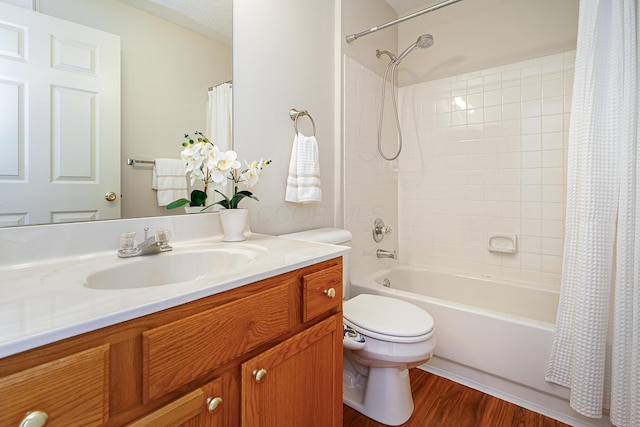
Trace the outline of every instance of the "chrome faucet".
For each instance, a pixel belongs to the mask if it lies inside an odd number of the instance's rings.
[[[397,253],[394,249],[394,251],[390,251],[381,249],[377,249],[376,254],[377,258],[386,258],[397,259]]]
[[[144,229],[145,235],[144,241],[136,245],[134,244],[129,247],[121,247],[118,251],[118,256],[123,258],[155,254],[172,250],[172,247],[168,244],[169,238],[169,231],[165,229],[158,229],[153,236],[148,236],[149,227]]]

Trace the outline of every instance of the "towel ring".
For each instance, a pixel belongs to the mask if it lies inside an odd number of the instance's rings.
[[[315,136],[316,132],[316,128],[315,123],[312,117],[308,111],[306,110],[301,111],[294,109],[290,109],[289,114],[292,121],[294,121],[294,128],[296,135],[300,132],[298,132],[297,124],[298,118],[302,116],[308,116],[312,124],[313,130],[313,136]]]

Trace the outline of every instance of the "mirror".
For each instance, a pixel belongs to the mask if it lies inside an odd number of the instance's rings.
[[[153,164],[127,165],[127,159],[152,161],[157,158],[179,158],[184,134],[196,131],[207,132],[208,89],[232,80],[231,10],[233,0],[192,0],[180,3],[184,10],[178,10],[174,2],[159,0],[38,0],[39,13],[120,36],[120,152],[119,169],[120,186],[115,202],[120,204],[120,218],[127,218],[178,214],[158,205],[156,191],[151,190]],[[31,9],[32,0],[0,0],[7,3]],[[20,184],[15,183],[1,190],[6,194],[8,188],[20,190]],[[10,205],[3,196],[2,206]],[[68,222],[63,218],[51,222]],[[105,202],[105,193],[100,198]],[[32,123],[38,118],[30,118]]]

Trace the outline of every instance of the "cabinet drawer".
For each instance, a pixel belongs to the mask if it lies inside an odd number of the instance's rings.
[[[222,396],[222,380],[219,378],[188,394],[183,396],[148,415],[132,423],[127,425],[127,427],[172,427],[176,426],[185,427],[220,427],[224,425],[223,412],[223,407],[229,403]],[[210,405],[210,400],[213,401]]]
[[[342,302],[342,265],[338,265],[310,274],[303,276],[303,321],[307,321],[323,313],[327,312],[340,306]]]
[[[127,427],[160,427],[181,426],[200,415],[204,403],[203,391],[198,389],[176,400],[156,411],[126,426]]]
[[[163,395],[198,378],[202,375],[287,332],[293,325],[295,318],[290,312],[289,284],[283,284],[275,287],[145,332],[143,334],[143,397],[145,402]]]
[[[0,414],[0,426],[17,426],[29,411],[42,411],[48,414],[47,426],[97,426],[105,424],[108,420],[109,402],[108,398],[109,386],[108,382],[109,368],[109,345],[103,345],[31,368],[0,379],[0,400],[2,407]]]

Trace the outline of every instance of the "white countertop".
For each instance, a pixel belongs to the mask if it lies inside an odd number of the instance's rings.
[[[212,240],[183,241],[172,245],[174,251],[153,255],[147,257],[164,257],[189,250],[226,247],[252,250],[259,255],[237,271],[174,284],[137,288],[108,290],[85,287],[85,279],[90,272],[124,263],[131,262],[137,258],[120,259],[114,250],[83,256],[75,256],[25,264],[0,267],[0,358],[73,336],[125,321],[245,285],[262,279],[287,272],[346,254],[350,248],[319,243],[312,243],[250,233],[246,241],[231,243],[221,242],[219,236]]]

